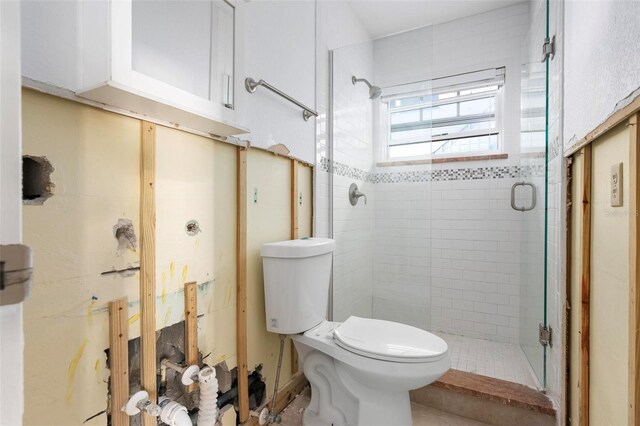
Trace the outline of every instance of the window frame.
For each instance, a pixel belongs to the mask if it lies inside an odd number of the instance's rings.
[[[414,91],[399,91],[399,93],[386,96],[381,100],[381,109],[384,129],[382,134],[386,136],[384,143],[384,161],[418,160],[477,156],[482,155],[493,155],[503,153],[503,112],[506,68],[502,67],[490,70],[495,72],[495,76],[490,79],[477,77],[481,73],[486,74],[487,70],[436,79],[446,81],[454,80],[453,84],[446,84],[438,85],[435,89]],[[459,115],[460,103],[480,99],[494,98],[495,102],[494,114],[474,114],[479,119],[491,116],[495,118],[495,125],[489,129],[473,130],[452,134],[442,134],[429,137],[415,137],[415,141],[406,143],[393,144],[391,139],[392,135],[392,128],[405,127],[410,131],[412,126],[418,129],[424,126],[419,124],[429,120],[422,120],[423,109],[445,105],[456,104]],[[496,149],[441,153],[431,153],[422,155],[400,156],[391,156],[391,147],[396,146],[406,146],[414,144],[429,143],[444,141],[450,141],[469,138],[476,136],[496,136]],[[438,94],[456,92],[458,96],[392,108],[388,105],[393,101],[407,98]],[[392,113],[413,110],[420,110],[420,121],[396,124],[391,124]],[[430,122],[446,126],[448,121],[451,125],[483,122],[479,120],[471,121],[458,116],[434,120]],[[473,94],[459,95],[461,91],[490,86],[498,86],[495,91],[482,92]],[[436,80],[411,84],[430,87]]]

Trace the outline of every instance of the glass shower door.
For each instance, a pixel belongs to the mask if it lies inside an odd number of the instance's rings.
[[[521,258],[520,269],[520,345],[541,386],[546,388],[546,347],[540,343],[539,335],[540,327],[547,327],[546,311],[547,267],[547,228],[548,108],[548,60],[543,60],[541,52],[545,37],[548,37],[548,1],[535,1],[531,7],[531,25],[523,50],[525,54],[521,72],[521,180],[512,187],[512,205],[521,211]]]

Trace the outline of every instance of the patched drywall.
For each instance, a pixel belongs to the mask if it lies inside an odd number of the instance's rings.
[[[564,150],[569,150],[581,139],[603,122],[635,92],[640,88],[640,48],[638,44],[640,37],[640,1],[615,1],[565,2],[564,97]]]

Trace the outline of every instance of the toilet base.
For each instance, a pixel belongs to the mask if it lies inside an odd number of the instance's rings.
[[[309,380],[311,387],[311,401],[303,415],[303,426],[310,426],[408,426],[412,426],[411,409],[408,391],[398,391],[388,392],[383,389],[375,389],[368,387],[357,381],[349,371],[347,365],[319,351],[313,349],[305,354],[303,367],[305,376]]]

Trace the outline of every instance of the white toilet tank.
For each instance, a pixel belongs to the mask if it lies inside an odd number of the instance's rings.
[[[268,331],[281,334],[297,334],[313,328],[326,318],[328,301],[328,294],[332,262],[332,254],[335,247],[335,240],[322,238],[309,238],[264,244],[260,250],[263,258],[266,323]]]

